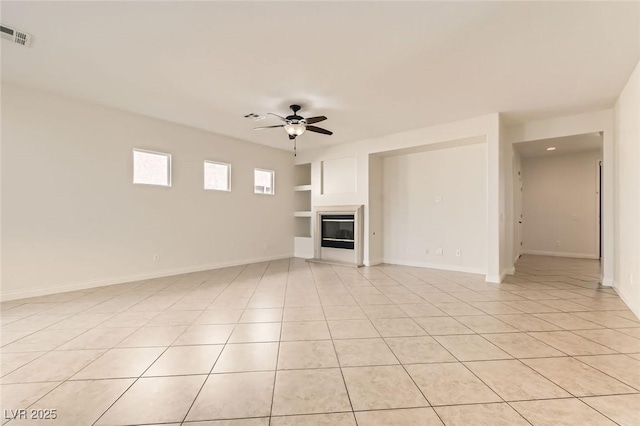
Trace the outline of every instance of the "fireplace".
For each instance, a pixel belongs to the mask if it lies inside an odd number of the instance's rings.
[[[341,206],[319,206],[314,209],[314,258],[308,260],[327,263],[336,263],[342,265],[363,266],[364,226],[363,205],[343,205]]]
[[[325,214],[320,216],[321,220],[321,247],[328,247],[340,249],[354,250],[355,242],[354,225],[355,227],[355,219],[353,214]]]

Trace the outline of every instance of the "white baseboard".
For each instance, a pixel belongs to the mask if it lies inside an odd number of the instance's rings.
[[[574,258],[595,259],[599,259],[598,255],[582,253],[557,252],[553,251],[524,250],[523,250],[522,254],[536,255],[547,256],[561,257]]]
[[[638,305],[636,306],[631,299],[622,289],[621,287],[614,282],[612,286],[615,291],[631,311],[640,319],[640,301],[638,301]]]
[[[374,266],[383,263],[383,260],[378,258],[376,259],[370,259],[369,261],[365,261],[364,264],[366,266]]]
[[[247,259],[236,261],[220,262],[209,264],[192,266],[158,271],[104,278],[61,285],[9,292],[1,294],[0,301],[7,301],[26,298],[43,296],[51,294],[90,289],[98,287],[156,278],[166,277],[170,276],[202,271],[242,265],[246,264],[285,259],[293,257],[293,253],[265,257]]]
[[[614,286],[614,282],[612,278],[606,278],[603,276],[601,276],[600,279],[601,285],[607,287],[612,287]]]
[[[408,261],[404,260],[392,259],[383,259],[382,262],[386,264],[389,264],[405,266],[419,267],[449,271],[471,273],[484,275],[487,272],[482,268],[454,265],[440,264],[424,262]]]
[[[507,275],[511,275],[515,274],[515,268],[516,267],[512,266],[502,270],[499,276],[497,275],[487,275],[485,281],[489,283],[494,283],[498,284],[502,282]]]

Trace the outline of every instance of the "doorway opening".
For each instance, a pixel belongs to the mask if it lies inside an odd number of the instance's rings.
[[[603,253],[601,243],[603,236],[601,215],[602,209],[602,133],[589,133],[578,135],[525,142],[514,144],[514,209],[515,213],[514,230],[516,257],[525,254],[529,255],[600,260]]]

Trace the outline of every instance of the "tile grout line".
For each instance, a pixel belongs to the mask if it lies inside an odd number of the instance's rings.
[[[182,420],[180,423],[181,424],[185,423],[188,416],[194,406],[196,401],[210,377],[215,367],[235,330],[238,323],[236,322],[225,342],[222,346],[223,346],[211,367],[203,382],[195,396],[193,400],[186,411]],[[245,265],[224,288],[212,301],[203,311],[201,315],[198,318],[206,312],[211,305],[216,301],[225,290],[229,288],[232,284],[248,267],[248,265]],[[186,375],[181,375],[178,377],[183,377]]]
[[[171,347],[170,343],[165,349],[160,356],[146,368],[141,375],[132,382],[130,386],[121,393],[96,419],[96,420],[92,422],[92,425],[96,425],[103,416],[123,397],[138,381],[151,366]],[[186,328],[181,334],[174,339],[172,343],[176,341],[186,330]]]
[[[315,275],[313,271],[313,268],[310,264],[309,267],[313,281],[315,291],[320,301],[321,307],[329,333],[334,353],[338,364],[338,368],[341,376],[343,385],[345,389],[351,410],[351,414],[354,420],[356,426],[358,426],[358,422],[353,405],[352,399],[345,379],[342,364],[339,357],[336,349],[332,331],[326,318],[326,313],[323,306],[317,286]],[[337,276],[335,270],[331,265],[327,265],[330,270]],[[345,284],[340,280],[343,286]]]
[[[276,362],[274,374],[273,383],[271,402],[269,409],[269,413],[268,424],[270,426],[273,412],[273,408],[275,397],[276,387],[278,372],[278,367],[280,359],[280,350],[282,342],[282,337],[284,325],[284,306],[286,301],[288,284],[289,280],[289,274],[291,267],[291,259],[288,259],[287,270],[287,276],[285,281],[284,292],[284,296],[280,325],[280,330],[277,349],[276,354]]]
[[[404,364],[401,363],[400,360],[392,349],[388,344],[388,343],[384,337],[381,339],[384,341],[388,348],[398,361],[407,375],[421,394],[429,406],[442,423],[445,424],[444,420],[434,407],[415,380],[411,374],[409,373]],[[470,373],[484,384],[490,391],[504,402],[505,402],[503,398],[498,394],[490,387],[479,377],[472,371],[451,352],[446,347],[442,345],[427,332],[427,335],[433,339],[459,363],[465,367]]]
[[[424,398],[428,405],[442,423],[442,424],[446,424],[438,412],[434,409],[431,402],[420,387],[416,382],[414,378],[409,372],[406,367],[401,361],[393,350],[389,345],[385,337],[381,335],[381,339],[384,343],[388,349],[394,356],[405,373],[410,379],[416,388]],[[447,353],[448,353],[457,361],[458,361],[456,357],[446,348],[440,344]],[[422,327],[416,321],[412,319],[421,329]],[[424,330],[431,339],[433,339],[426,330]],[[380,333],[379,329],[378,331],[379,335]],[[394,303],[394,305],[398,305]]]
[[[378,327],[373,322],[374,319],[394,319],[394,317],[389,318],[386,316],[380,316],[379,318],[368,312],[363,310],[363,307],[371,306],[373,307],[378,306],[382,306],[384,305],[371,304],[369,303],[362,305],[356,296],[365,297],[369,295],[366,291],[360,291],[359,288],[375,288],[378,293],[374,293],[384,296],[389,302],[383,306],[393,306],[401,310],[406,314],[403,308],[399,306],[403,304],[407,305],[418,304],[426,304],[437,307],[437,306],[432,304],[418,293],[416,293],[417,284],[412,284],[410,288],[401,281],[397,281],[396,278],[391,276],[380,270],[376,271],[386,276],[391,282],[397,283],[393,287],[402,287],[408,291],[406,292],[392,292],[386,293],[382,287],[392,287],[386,283],[382,283],[374,282],[378,280],[374,278],[373,281],[364,276],[363,271],[358,270],[358,274],[367,282],[367,285],[359,285],[364,282],[357,280],[353,281],[345,275],[344,271],[332,269],[332,275],[336,276],[340,282],[342,287],[346,290],[355,301],[355,305],[360,310],[364,312],[367,320],[377,331]],[[440,287],[434,287],[439,290],[437,293],[446,294],[460,301],[450,303],[458,303],[473,307],[482,311],[482,314],[472,315],[473,316],[481,316],[479,315],[490,317],[498,321],[503,322],[494,316],[498,314],[492,314],[474,306],[473,303],[477,303],[472,300],[464,300],[455,296],[456,293],[465,293],[469,292],[481,294],[484,291],[477,291],[469,288],[473,283],[469,282],[459,283],[444,279],[449,284],[440,284]],[[563,331],[571,333],[571,334],[613,351],[613,354],[609,354],[612,356],[625,356],[632,360],[633,358],[628,356],[628,354],[617,351],[607,345],[604,345],[587,337],[581,336],[575,332],[580,330],[576,329],[569,330],[563,327],[557,326],[560,329],[554,331],[559,332]],[[148,293],[145,298],[129,306],[122,311],[116,312],[112,317],[127,311],[134,306],[140,305],[146,300],[157,296],[171,286],[180,282],[179,280],[167,284],[163,287],[153,292],[143,292]],[[622,319],[629,320],[626,318],[617,314],[625,309],[612,309],[616,306],[613,305],[605,307],[612,308],[607,310],[599,309],[597,307],[585,305],[585,311],[577,311],[580,312],[591,313],[596,314],[601,312],[604,314],[609,314]],[[283,303],[282,315],[279,322],[280,324],[280,338],[278,341],[278,350],[276,358],[276,365],[274,375],[274,392],[272,395],[272,409],[273,407],[273,401],[275,393],[275,376],[277,375],[279,363],[279,353],[282,341],[285,308],[286,300]],[[214,298],[205,309],[199,309],[201,316],[210,307],[211,307],[220,296],[224,294],[225,290],[231,287],[233,282],[242,274],[242,271],[236,273],[234,279],[226,283],[225,289],[220,290]],[[98,324],[92,328],[86,330],[79,335],[50,350],[45,352],[30,362],[32,362],[49,353],[54,352],[62,352],[65,350],[59,350],[58,348],[81,336],[90,330],[97,328]],[[568,355],[568,357],[576,360],[602,374],[609,377],[617,382],[624,383],[612,376],[596,367],[591,366],[585,362],[575,358],[582,355]],[[223,348],[218,355],[218,356],[204,382],[198,393],[192,402],[192,407],[196,400],[206,381],[211,374],[213,374],[213,369],[224,349],[229,343],[229,339],[233,331],[233,329],[226,343],[222,344]],[[185,298],[189,292],[188,290],[196,287],[190,287],[183,290],[184,295],[176,300],[162,311],[157,313],[156,317],[162,314],[162,313],[169,312],[169,308],[175,305]],[[502,350],[503,349],[489,341],[485,335],[492,334],[507,334],[498,332],[488,333],[481,333],[472,329],[470,335],[476,335],[481,337],[489,344]],[[544,301],[553,300],[558,300],[560,301],[565,300],[570,301],[573,303],[578,303],[571,299],[562,298],[550,299],[530,299],[525,297],[525,301],[545,305]],[[535,373],[543,377],[560,388],[564,390],[564,389],[548,378],[520,361],[523,359],[531,359],[526,357],[517,358],[507,352],[508,355],[517,360]],[[402,296],[406,294],[412,294],[424,302],[410,303],[402,302]],[[320,296],[318,285],[312,270],[311,273],[313,280],[314,289],[316,290],[316,294],[320,300],[320,307],[324,313],[325,306],[322,302],[319,296]],[[156,359],[156,361],[152,362],[142,374],[144,374],[169,348],[174,347],[173,344],[179,337],[179,335],[170,345],[166,346],[164,351]],[[454,291],[449,292],[442,289],[448,285],[460,286],[466,290]],[[558,313],[572,315],[585,321],[589,321],[577,315],[573,315],[573,311],[568,311],[550,307]],[[68,316],[66,316],[59,321],[37,331],[48,330],[52,326],[60,322],[79,314],[80,313],[72,313]],[[73,382],[71,377],[60,383],[57,386],[41,397],[35,402],[32,405],[39,401],[47,395],[58,389],[60,385],[68,381]],[[514,331],[507,333],[517,333],[536,338],[535,336],[531,335],[531,331],[527,332],[516,328]],[[586,295],[577,294],[581,301],[587,302],[589,298],[594,300],[603,300]],[[541,318],[537,317],[535,312],[523,312],[518,315],[525,315],[530,316],[544,322],[548,322]],[[344,376],[344,374],[342,374],[343,382],[351,405],[351,412],[354,413],[353,406],[351,403],[350,397]],[[112,348],[108,348],[97,358],[84,367],[85,368],[102,357],[107,351],[118,348],[115,346]],[[117,293],[110,299],[103,301],[97,304],[105,303],[109,300],[114,299],[127,293],[127,291],[122,291],[124,292]],[[396,359],[398,358],[390,347],[385,337],[381,336],[377,336],[384,341],[387,347],[394,355]],[[147,327],[154,327],[155,325],[147,325],[154,319],[149,319],[146,324],[139,326],[137,330]],[[580,399],[583,404],[592,408],[581,399],[586,397],[577,397],[568,392],[568,394],[573,396],[566,398]],[[563,283],[574,287],[578,287],[587,291],[586,281],[584,287],[571,283]],[[443,317],[451,318],[457,321],[457,316],[444,312]],[[415,323],[416,318],[421,318],[407,314],[404,318],[408,319]],[[260,281],[257,282],[253,288],[252,296],[259,289]],[[606,298],[612,301],[606,300],[602,303],[609,303],[618,300],[614,297],[608,297]],[[433,285],[420,277],[415,278],[426,285]],[[329,328],[329,331],[334,351],[336,353],[334,339]],[[407,371],[404,364],[400,363],[399,365],[403,367],[406,374],[413,380],[412,376]],[[486,301],[491,302],[501,303],[507,306],[511,306],[495,298],[495,300]],[[550,347],[555,348],[555,347],[537,338],[535,339],[543,344]],[[554,290],[562,291],[560,286],[551,287],[553,288],[547,291],[556,291]],[[531,281],[532,284],[539,285],[546,285],[546,282],[541,282]],[[597,330],[607,330],[616,331],[615,329],[608,327],[604,327]],[[452,355],[455,360],[463,365],[468,369],[466,365],[456,357]],[[567,358],[565,357],[536,357],[532,359],[543,358]],[[291,260],[289,260],[289,269],[287,270],[287,274],[291,273]],[[244,311],[251,308],[247,308],[247,303],[250,303],[250,299],[245,302]],[[618,394],[612,394],[615,395],[620,395],[635,394],[638,392],[628,392],[630,393]],[[427,332],[426,335],[433,339],[437,335],[433,335]],[[180,335],[184,334],[190,325],[187,325]],[[268,265],[263,271],[262,275],[263,277],[269,267]],[[285,284],[285,300],[286,298],[286,286],[290,277],[288,276],[287,281]],[[155,377],[176,377],[169,374],[169,376],[152,376]],[[481,382],[490,389],[491,388],[478,377]],[[401,274],[411,275],[408,272],[398,272]],[[328,321],[325,314],[324,322],[328,325]],[[342,372],[342,367],[338,358],[340,371]],[[627,326],[622,328],[639,328],[637,327]],[[627,335],[630,337],[624,337],[627,338],[636,339],[631,335]],[[206,279],[200,282],[201,285],[208,280]],[[56,306],[54,306],[48,309],[51,310],[56,309]],[[513,290],[501,290],[509,293]],[[75,299],[80,299],[84,297],[84,295],[82,295]],[[36,316],[40,313],[35,313],[29,316]],[[57,304],[59,306],[67,302],[62,302]],[[423,329],[425,328],[419,324],[416,325]],[[239,324],[237,320],[233,328]],[[16,369],[11,371],[12,372],[23,367],[21,366]],[[523,285],[523,288],[526,292],[526,285]],[[448,349],[440,345],[448,352],[450,353]],[[249,266],[245,265],[243,271]],[[610,294],[603,291],[599,293]],[[583,355],[585,356],[598,356],[596,355]],[[547,281],[550,282],[562,282],[560,281]],[[455,290],[459,290],[458,287],[454,287]],[[327,289],[323,289],[323,293],[327,291]],[[186,346],[184,345],[176,345],[176,347],[181,346]],[[187,375],[179,375],[182,376],[190,376],[191,374]],[[128,391],[129,387],[121,396]],[[51,302],[53,306],[57,303]],[[619,332],[618,333],[626,335],[625,333]],[[185,345],[188,346],[196,346],[195,344],[193,345]],[[422,392],[422,391],[418,385],[418,389]],[[629,387],[633,390],[633,385]],[[429,400],[425,397],[425,398],[429,404]],[[191,410],[191,407],[187,412],[187,414]],[[543,288],[540,292],[544,293]],[[141,374],[138,379],[143,377]],[[396,300],[400,300],[401,302],[396,302]],[[329,307],[334,305],[325,305]],[[482,362],[486,360],[481,360],[478,362]],[[598,394],[598,396],[603,396],[602,394]],[[473,405],[471,404],[462,404],[465,405]],[[143,284],[141,284],[135,288],[139,287]],[[335,305],[339,307],[343,305]],[[102,322],[109,321],[107,319]],[[459,316],[466,316],[464,315],[456,315]],[[551,323],[550,324],[555,326],[555,324]],[[637,324],[640,328],[640,323]],[[124,337],[123,340],[127,338],[129,337]],[[548,398],[551,399],[558,399],[556,398]],[[86,310],[81,312],[91,309],[87,308]],[[594,409],[597,413],[599,411]],[[535,289],[530,291],[536,291]],[[91,292],[86,294],[92,294]],[[159,327],[163,325],[157,325]],[[347,339],[351,341],[351,338]],[[410,363],[405,365],[411,365]],[[305,368],[300,370],[306,370]],[[538,399],[531,401],[537,401]],[[518,411],[518,414],[522,415]],[[472,374],[476,375],[471,371]],[[240,289],[244,287],[239,287]],[[136,332],[135,330],[132,334]],[[309,341],[305,339],[304,341]],[[413,381],[416,386],[415,381]],[[28,316],[24,318],[30,317]],[[28,363],[24,365],[30,364]]]

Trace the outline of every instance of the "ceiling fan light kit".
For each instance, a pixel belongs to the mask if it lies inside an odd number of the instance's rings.
[[[298,136],[302,135],[305,131],[306,129],[306,125],[302,123],[297,123],[299,124],[288,124],[284,126],[285,131],[291,136]]]
[[[297,113],[302,107],[293,103],[290,107],[293,112],[291,115],[284,117],[274,113],[267,113],[281,119],[286,124],[278,125],[257,127],[253,130],[260,130],[272,128],[284,128],[289,137],[289,139],[294,141],[294,156],[296,149],[296,138],[301,135],[306,131],[318,133],[326,135],[333,135],[331,131],[312,125],[313,124],[326,120],[327,116],[319,116],[307,118],[297,115]]]

